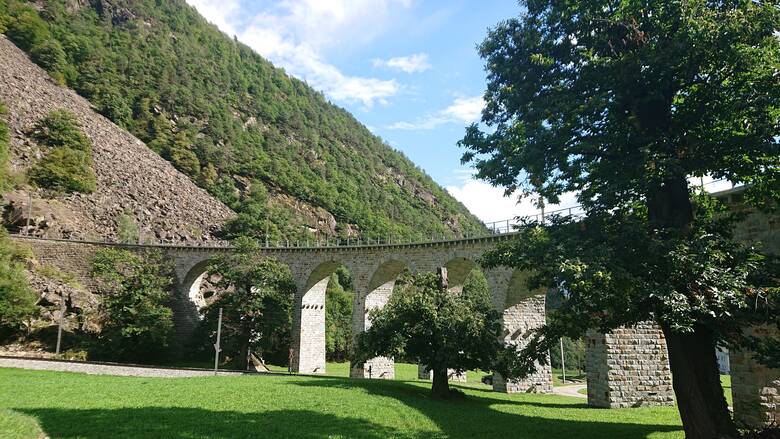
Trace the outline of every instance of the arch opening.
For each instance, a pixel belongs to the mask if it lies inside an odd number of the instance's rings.
[[[371,327],[371,311],[380,309],[386,305],[393,293],[397,281],[403,272],[409,269],[408,264],[399,260],[391,259],[380,264],[374,271],[368,283],[368,287],[364,297],[356,301],[356,306],[353,315],[353,337]],[[375,357],[363,363],[352,363],[350,369],[350,377],[388,379],[393,379],[395,375],[395,360],[390,357]]]
[[[351,273],[344,264],[336,261],[326,261],[316,266],[301,285],[294,304],[293,325],[293,343],[290,354],[290,368],[300,373],[325,373],[327,360],[339,362],[345,361],[352,343],[352,319],[354,304],[354,289]]]

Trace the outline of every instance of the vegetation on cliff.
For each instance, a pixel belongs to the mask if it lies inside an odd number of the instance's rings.
[[[250,212],[254,218],[240,217],[230,230],[232,235],[251,235],[273,239],[303,239],[316,237],[317,221],[296,213],[289,203],[280,208],[272,203],[266,193],[287,194],[311,206],[323,208],[336,218],[336,229],[318,230],[322,234],[345,236],[358,234],[373,239],[397,236],[420,238],[434,234],[453,236],[481,231],[482,227],[471,214],[411,162],[377,138],[347,112],[329,103],[322,94],[284,73],[244,45],[221,33],[181,0],[166,2],[139,1],[93,2],[86,5],[54,0],[30,4],[16,0],[5,0],[0,3],[0,24],[7,36],[54,76],[89,99],[102,114],[129,130],[199,184],[239,213]]]
[[[81,130],[74,114],[66,110],[56,110],[51,112],[34,126],[29,135],[40,145],[48,148],[46,155],[32,166],[29,172],[30,180],[41,187],[53,190],[57,192],[76,192],[89,193],[94,191],[97,185],[92,156],[92,144],[89,139]]]
[[[27,258],[23,248],[8,239],[7,234],[4,229],[0,228],[0,339],[22,332],[28,319],[35,313],[36,296],[31,289],[24,270],[24,262]]]

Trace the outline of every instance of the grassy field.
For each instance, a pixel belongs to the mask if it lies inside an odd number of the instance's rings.
[[[683,438],[679,418],[674,407],[609,410],[587,408],[583,400],[549,395],[508,395],[491,392],[487,387],[473,383],[461,387],[465,393],[463,400],[439,401],[429,398],[429,383],[416,381],[390,381],[347,379],[342,377],[270,376],[229,376],[173,379],[116,377],[0,368],[0,438],[38,438],[42,432],[53,438],[267,438],[274,437],[297,438],[444,438],[499,437],[534,438],[570,435],[579,438]],[[399,376],[416,374],[416,368],[411,365],[399,367]],[[331,373],[344,373],[330,366]]]

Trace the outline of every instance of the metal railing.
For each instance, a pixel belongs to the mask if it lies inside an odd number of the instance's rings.
[[[451,242],[495,237],[501,235],[514,233],[516,226],[529,221],[544,221],[545,216],[556,215],[578,215],[583,212],[579,205],[562,209],[487,223],[485,232],[473,234],[467,234],[457,237],[449,236],[442,234],[433,234],[422,240],[415,240],[410,237],[389,236],[384,238],[349,238],[327,237],[319,239],[299,240],[265,239],[263,248],[321,248],[344,247],[365,247],[411,245]],[[19,232],[11,236],[23,238],[65,242],[78,242],[88,244],[105,244],[132,247],[161,247],[165,248],[178,247],[211,248],[232,248],[231,244],[226,241],[200,241],[177,243],[126,243],[115,241],[80,240],[57,238],[45,238],[38,236],[24,234],[21,228]]]
[[[553,216],[566,216],[579,217],[584,216],[585,212],[581,204],[545,212],[545,210],[535,214],[519,216],[509,219],[484,223],[487,231],[482,233],[474,234],[467,234],[457,237],[447,236],[443,234],[433,234],[422,240],[414,240],[410,237],[389,236],[382,238],[344,238],[332,237],[316,238],[308,240],[296,240],[280,239],[264,241],[264,248],[313,248],[389,246],[425,244],[451,242],[495,237],[514,233],[520,225],[529,222],[538,222],[543,224],[546,218]],[[78,242],[94,244],[105,244],[126,246],[155,247],[232,248],[231,244],[226,241],[201,241],[177,243],[164,243],[132,244],[115,241],[93,241],[37,237],[22,234],[21,230],[13,236],[25,238],[33,238],[69,242]],[[726,181],[722,179],[709,182],[702,184],[706,186],[724,181]]]

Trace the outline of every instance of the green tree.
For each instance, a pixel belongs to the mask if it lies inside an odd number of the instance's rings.
[[[286,350],[290,343],[290,333],[292,313],[292,302],[296,289],[289,268],[274,259],[260,256],[258,245],[247,237],[235,240],[236,250],[216,257],[210,263],[208,272],[219,279],[214,286],[221,291],[218,298],[203,310],[204,316],[203,326],[213,333],[217,331],[218,309],[223,308],[222,349],[226,356],[232,358],[237,367],[242,370],[246,370],[249,350],[263,354],[278,354],[280,349]]]
[[[352,347],[352,318],[354,293],[350,274],[344,267],[340,267],[331,277],[326,290],[325,306],[326,320],[326,354],[328,359],[332,361],[345,361],[348,357]]]
[[[9,239],[4,229],[0,227],[0,338],[18,333],[24,326],[25,322],[35,313],[36,296],[30,287],[24,269],[24,257],[18,246]]]
[[[65,147],[84,152],[91,152],[92,148],[91,140],[82,132],[79,122],[75,115],[68,110],[62,109],[52,111],[34,125],[29,134],[40,145],[52,148]]]
[[[96,252],[92,265],[92,276],[97,282],[97,289],[103,300],[101,311],[103,327],[93,351],[97,357],[121,361],[154,362],[167,354],[173,332],[173,322],[170,291],[173,283],[172,268],[169,262],[160,251],[149,251],[138,253],[112,248],[104,248]]]
[[[755,302],[755,295],[773,293],[757,280],[766,263],[761,256],[734,243],[724,213],[716,215],[705,196],[694,204],[688,177],[709,175],[748,185],[749,200],[760,202],[778,198],[780,102],[780,42],[774,33],[780,26],[780,12],[772,2],[710,2],[699,0],[609,2],[604,0],[572,1],[523,1],[524,14],[496,25],[479,48],[489,71],[482,121],[486,130],[472,124],[461,143],[468,150],[462,159],[475,165],[478,177],[522,194],[537,193],[540,203],[557,203],[564,192],[575,192],[585,211],[585,219],[557,218],[543,224],[526,224],[517,240],[488,255],[487,262],[538,271],[531,283],[566,289],[568,299],[522,353],[514,372],[527,372],[560,336],[579,337],[590,327],[604,331],[645,320],[657,321],[666,335],[678,406],[688,438],[733,437],[737,434],[726,405],[717,370],[715,348],[718,343],[740,344],[743,326],[761,319],[747,305]]]
[[[120,243],[129,244],[138,244],[140,237],[140,230],[131,212],[126,212],[119,216],[118,223],[118,229],[117,234]]]
[[[79,123],[74,114],[67,110],[54,110],[33,126],[30,134],[38,143],[51,149],[43,158],[32,166],[29,172],[31,180],[40,186],[63,192],[75,192],[90,193],[94,191],[97,184],[92,156],[92,147],[91,140],[81,131]]]
[[[0,193],[9,190],[12,186],[9,180],[8,166],[8,162],[10,155],[10,144],[9,146],[10,139],[8,127],[4,121],[0,119]],[[7,114],[7,110],[4,104],[0,100],[0,118],[6,115]]]
[[[487,288],[466,288],[458,295],[447,290],[446,269],[437,276],[431,273],[415,275],[408,281],[396,288],[387,304],[371,313],[372,326],[357,337],[355,362],[360,363],[377,356],[402,357],[425,365],[433,371],[432,396],[445,399],[451,396],[448,380],[448,368],[461,372],[475,368],[491,370],[497,354],[501,348],[498,338],[501,332],[500,316],[493,308]]]
[[[93,164],[91,157],[86,152],[65,147],[60,147],[51,151],[30,169],[29,173],[30,179],[39,186],[61,192],[71,192],[92,193],[96,188],[96,177],[92,168]]]

